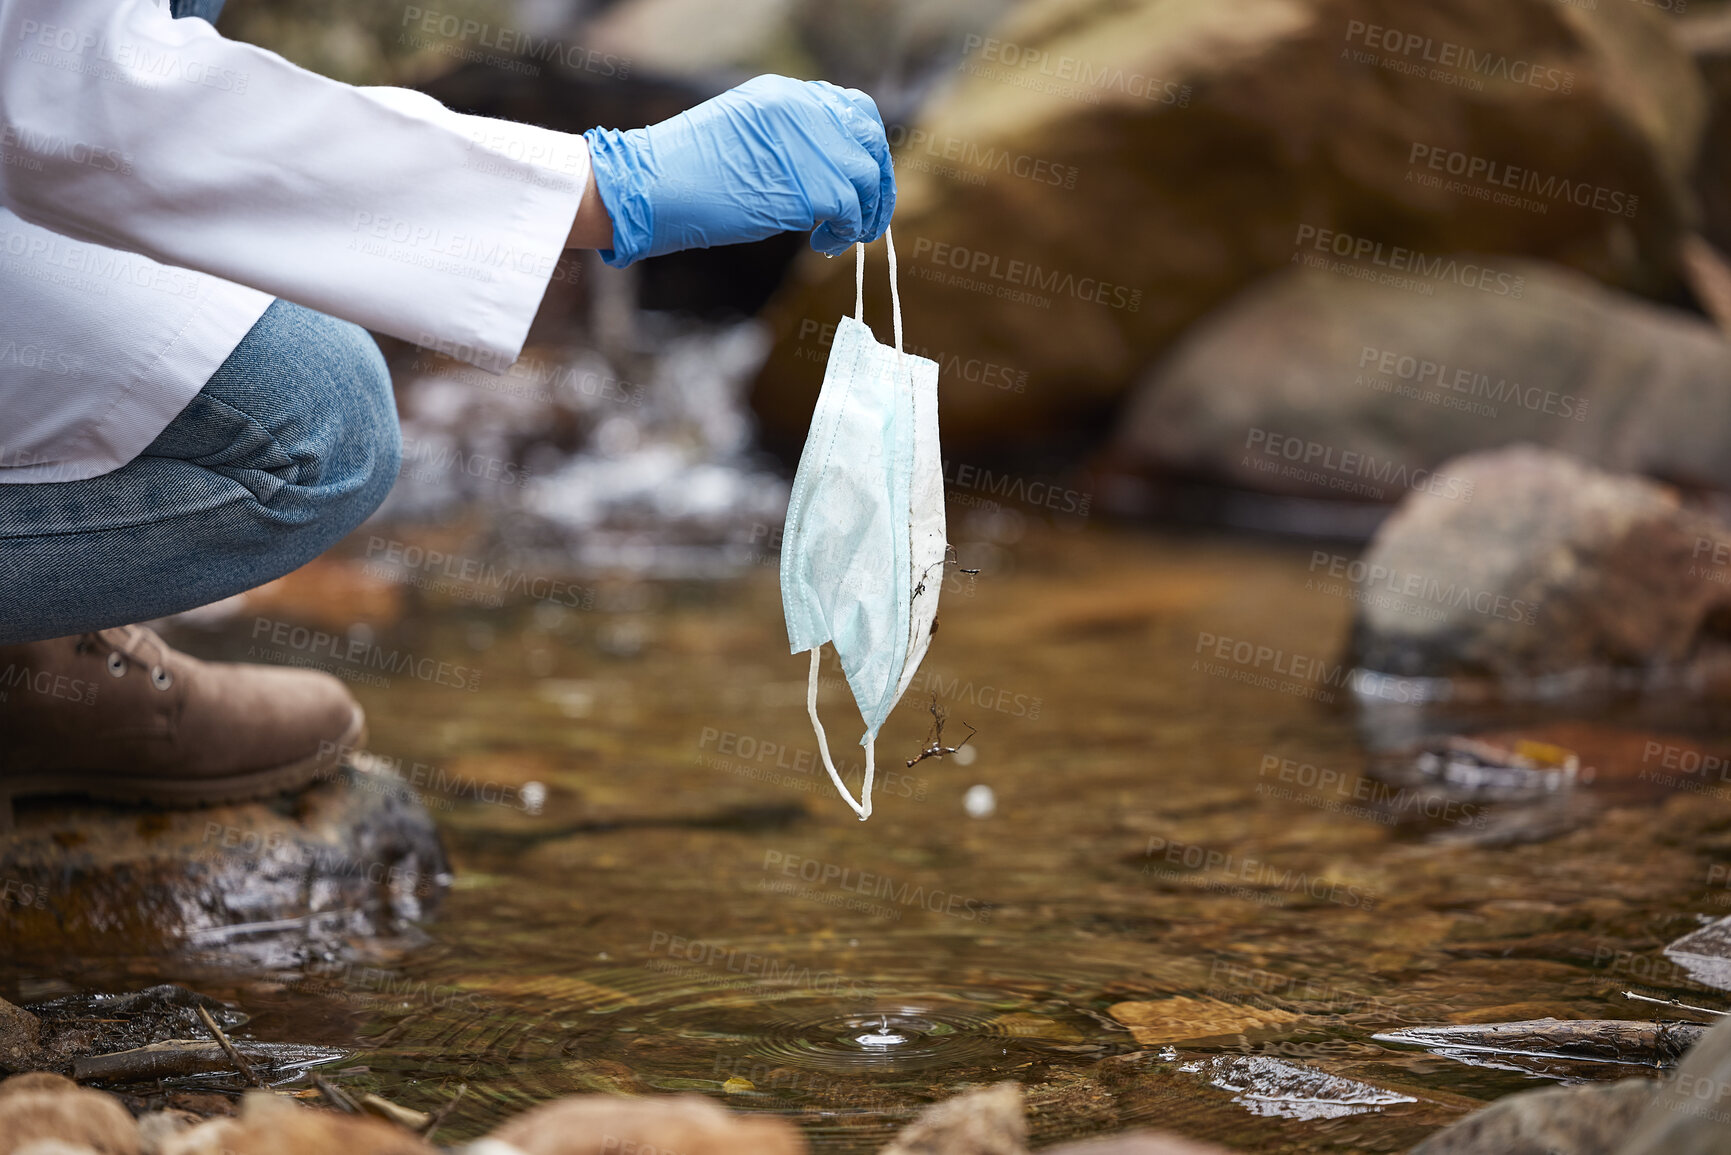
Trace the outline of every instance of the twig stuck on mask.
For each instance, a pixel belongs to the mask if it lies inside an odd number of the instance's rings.
[[[947,712],[938,707],[935,692],[929,706],[934,722],[926,747],[914,758],[907,760],[906,766],[910,768],[928,758],[955,754],[977,734],[977,730],[964,720],[962,724],[970,730],[969,735],[960,743],[953,747],[943,747],[942,742],[942,732],[947,720]]]

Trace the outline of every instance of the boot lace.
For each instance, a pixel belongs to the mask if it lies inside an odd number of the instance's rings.
[[[106,664],[109,674],[116,678],[124,677],[131,667],[147,671],[153,688],[164,692],[173,686],[174,679],[166,664],[167,646],[153,631],[139,625],[129,625],[82,634],[77,644],[79,653],[103,652],[107,654]]]

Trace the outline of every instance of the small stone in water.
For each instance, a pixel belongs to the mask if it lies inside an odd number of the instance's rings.
[[[992,816],[995,812],[996,806],[995,793],[989,785],[979,784],[969,788],[964,795],[963,804],[966,812],[971,818],[982,819]]]

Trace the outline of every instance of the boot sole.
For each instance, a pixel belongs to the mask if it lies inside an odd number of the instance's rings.
[[[123,776],[105,772],[66,771],[40,777],[0,782],[0,832],[13,829],[13,800],[20,798],[53,795],[77,795],[104,801],[181,808],[249,801],[297,791],[326,776],[366,742],[365,713],[357,703],[348,731],[329,749],[322,741],[318,753],[271,769],[212,779],[184,779]]]

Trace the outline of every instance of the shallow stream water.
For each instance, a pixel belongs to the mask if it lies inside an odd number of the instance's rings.
[[[473,691],[410,678],[354,686],[371,714],[372,749],[421,790],[444,830],[457,877],[424,942],[351,961],[307,957],[296,971],[256,974],[157,959],[69,961],[60,978],[115,988],[177,978],[245,1005],[256,1037],[352,1046],[342,1083],[428,1109],[468,1086],[441,1139],[476,1137],[510,1114],[562,1093],[692,1091],[797,1120],[818,1152],[871,1152],[924,1105],[971,1085],[1011,1079],[1025,1085],[1036,1144],[1145,1125],[1257,1152],[1402,1151],[1479,1104],[1546,1079],[1623,1078],[1643,1069],[1611,1064],[1469,1064],[1371,1038],[1406,1025],[1544,1017],[1655,1017],[1619,998],[1626,987],[1718,1005],[1659,953],[1664,943],[1731,908],[1719,862],[1731,847],[1731,801],[1710,783],[1671,799],[1632,787],[1628,764],[1600,776],[1607,789],[1535,841],[1480,845],[1491,811],[1470,802],[1424,814],[1394,812],[1369,778],[1360,715],[1327,680],[1349,626],[1351,601],[1314,582],[1308,549],[1090,527],[1084,532],[1043,531],[985,552],[979,578],[950,574],[927,667],[883,731],[875,817],[857,822],[823,777],[804,710],[806,658],[787,654],[773,564],[723,582],[585,586],[577,608],[525,601],[482,610],[401,588],[367,636],[478,672]],[[829,662],[820,703],[839,756],[857,767],[851,702]],[[251,616],[178,640],[210,656],[245,657]],[[903,766],[930,741],[933,700],[947,715],[943,745],[977,731],[965,754]],[[1280,676],[1230,658],[1242,641],[1290,655]],[[992,813],[971,818],[963,795],[982,783],[994,792]],[[54,990],[51,975],[1,975],[15,992]],[[1616,711],[1593,709],[1601,738]]]

